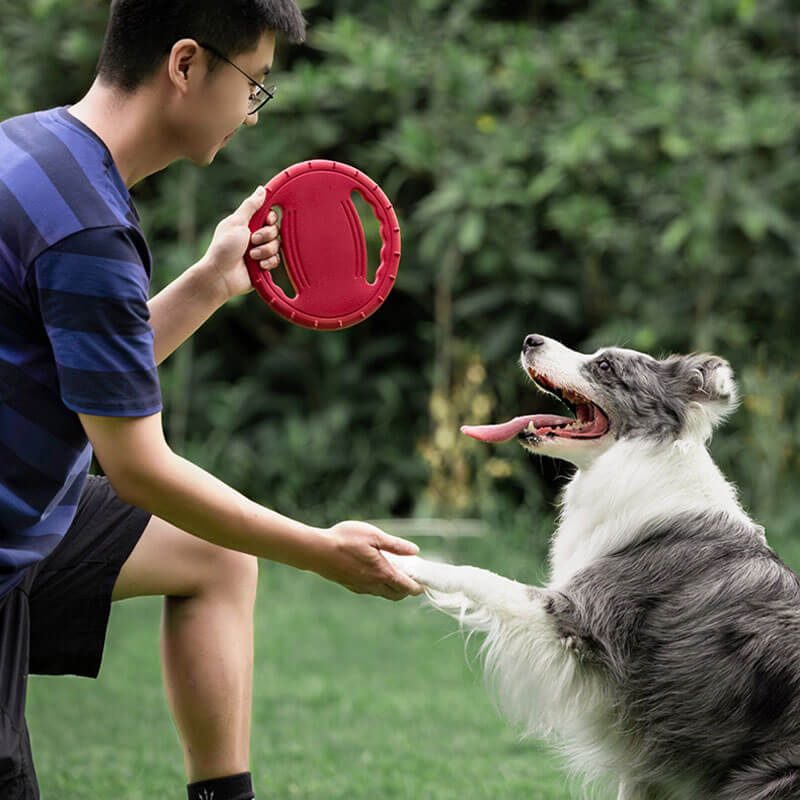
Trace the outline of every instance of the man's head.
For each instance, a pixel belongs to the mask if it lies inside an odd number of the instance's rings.
[[[210,0],[175,0],[171,3],[160,0],[114,0],[97,70],[98,77],[106,84],[127,92],[133,91],[154,74],[168,56],[174,44],[183,38],[212,44],[216,50],[231,59],[257,45],[267,31],[282,33],[293,41],[303,41],[305,37],[305,22],[295,0],[233,0],[229,3]],[[209,66],[212,71],[225,63],[208,53]]]
[[[114,0],[104,43],[97,69],[98,83],[125,95],[145,94],[152,99],[151,106],[157,108],[162,139],[168,143],[170,158],[185,156],[198,165],[208,164],[241,124],[255,124],[258,114],[249,114],[249,101],[257,89],[256,82],[263,84],[273,60],[276,33],[282,33],[295,42],[305,38],[305,22],[295,0],[236,0],[224,3],[207,0],[176,0],[166,3],[161,0]]]

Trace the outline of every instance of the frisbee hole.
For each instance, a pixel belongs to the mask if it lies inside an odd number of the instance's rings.
[[[284,293],[289,299],[294,299],[297,295],[294,287],[289,277],[285,264],[285,254],[283,249],[283,245],[281,242],[280,257],[280,262],[278,266],[270,270],[271,277],[274,282]],[[279,227],[282,221],[283,213],[282,207],[276,205],[271,208],[278,216],[277,223]]]
[[[360,219],[366,245],[367,255],[367,263],[366,276],[368,283],[374,283],[378,267],[380,263],[380,255],[382,244],[380,233],[380,223],[372,207],[364,198],[358,190],[352,190],[351,199]]]

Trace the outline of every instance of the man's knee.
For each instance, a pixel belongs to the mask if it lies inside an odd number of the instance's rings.
[[[249,597],[255,594],[258,572],[257,559],[253,556],[224,548],[189,534],[160,519],[153,517],[133,551],[123,566],[114,589],[114,600],[145,595],[160,595],[179,598],[190,598],[221,593],[235,597]]]
[[[208,582],[205,589],[214,593],[220,593],[225,596],[238,599],[250,600],[255,597],[258,580],[258,558],[252,555],[223,548],[217,547],[211,557],[211,564],[209,565]]]

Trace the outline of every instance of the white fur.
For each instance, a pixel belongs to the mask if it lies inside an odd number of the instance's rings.
[[[679,513],[690,513],[719,509],[737,518],[748,519],[738,501],[735,487],[726,480],[703,445],[693,439],[682,439],[668,444],[644,444],[640,441],[622,440],[598,456],[589,467],[577,471],[562,495],[560,523],[553,540],[550,556],[551,575],[549,585],[554,588],[564,583],[576,572],[596,559],[630,545],[646,523]]]
[[[399,556],[384,553],[388,559],[426,587],[426,594],[435,607],[457,618],[466,631],[486,634],[483,646],[487,679],[500,708],[509,721],[522,727],[526,736],[541,735],[586,739],[587,715],[594,708],[602,718],[602,708],[608,705],[600,684],[583,673],[570,641],[559,639],[541,601],[528,587],[485,570],[469,566],[456,566],[427,561],[416,556]]]

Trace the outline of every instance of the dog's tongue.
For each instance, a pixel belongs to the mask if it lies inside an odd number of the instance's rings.
[[[547,415],[542,414],[516,417],[504,423],[492,425],[485,425],[473,426],[465,425],[460,428],[462,433],[484,442],[501,442],[509,440],[521,432],[532,422],[537,429],[574,422],[574,420],[554,415]]]

